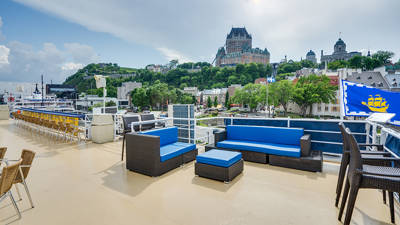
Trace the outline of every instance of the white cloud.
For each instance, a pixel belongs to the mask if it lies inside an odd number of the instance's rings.
[[[80,63],[79,63],[67,62],[69,63],[64,63],[61,67],[62,70],[69,71],[76,71],[84,67],[84,65]]]
[[[4,45],[0,45],[0,81],[37,81],[40,79],[40,75],[43,74],[47,81],[59,82],[63,82],[66,77],[74,73],[85,65],[94,62],[98,62],[99,57],[91,46],[78,43],[65,43],[63,49],[59,49],[54,43],[43,43],[42,47],[38,50],[35,50],[31,45],[16,41],[11,41]],[[3,24],[2,19],[0,16],[0,29]],[[2,35],[0,30],[0,41]]]
[[[165,47],[161,47],[156,49],[161,52],[165,57],[168,61],[176,59],[178,59],[178,60],[180,63],[192,61],[190,59],[185,56],[181,53],[175,50],[166,48]]]
[[[86,45],[78,43],[65,43],[64,46],[67,52],[72,56],[73,60],[73,61],[78,62],[82,64],[87,64],[93,62],[99,61],[99,57],[91,46]]]
[[[0,45],[0,68],[9,64],[8,58],[10,50],[10,49],[3,45]]]
[[[78,48],[73,48],[73,52],[71,48],[59,49],[54,43],[44,43],[41,49],[35,50],[30,45],[15,41],[12,41],[3,48],[0,45],[0,61],[6,61],[1,59],[1,53],[4,48],[7,49],[8,55],[6,66],[0,67],[0,81],[37,81],[40,79],[40,75],[43,74],[47,82],[51,80],[55,83],[64,81],[66,77],[74,73],[79,69],[83,67],[84,63],[90,63],[97,57],[93,49],[88,46],[82,49],[86,53],[79,54]],[[79,46],[75,42],[72,46]],[[73,58],[73,62],[69,60]],[[93,55],[88,53],[93,53]]]
[[[150,46],[160,51],[167,59],[178,52],[180,56],[197,60],[202,56],[215,55],[218,48],[224,44],[225,36],[232,26],[245,26],[253,37],[253,46],[262,48],[267,47],[271,53],[272,61],[278,61],[286,55],[290,58],[298,59],[305,56],[306,52],[311,49],[318,53],[323,48],[327,55],[332,52],[334,44],[340,31],[347,44],[349,51],[370,47],[376,49],[388,49],[400,54],[400,45],[398,45],[399,29],[395,29],[400,18],[398,11],[400,7],[400,1],[360,0],[326,0],[322,1],[308,0],[271,0],[267,1],[255,0],[218,0],[188,1],[184,0],[154,1],[98,0],[94,5],[92,1],[70,0],[15,0],[21,3],[81,25],[93,31],[108,33],[125,40]]]

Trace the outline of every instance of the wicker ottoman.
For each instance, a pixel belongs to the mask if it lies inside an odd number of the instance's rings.
[[[213,149],[201,154],[196,157],[195,170],[195,174],[199,176],[216,180],[227,182],[231,181],[243,171],[243,161],[242,156],[240,152],[227,151],[223,150]]]

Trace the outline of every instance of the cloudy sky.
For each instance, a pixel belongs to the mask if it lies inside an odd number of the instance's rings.
[[[299,60],[312,48],[319,58],[321,48],[327,54],[331,53],[340,31],[342,39],[346,42],[349,51],[390,50],[396,53],[395,60],[399,59],[400,51],[399,0],[206,0],[116,0],[112,1],[104,0],[1,0],[0,5],[0,81],[38,81],[41,73],[45,75],[46,81],[61,82],[80,67],[92,62],[114,62],[122,66],[141,67],[153,63],[163,64],[176,57],[180,61],[212,61],[218,47],[223,46],[227,34],[232,27],[244,27],[253,35],[253,47],[267,48],[271,53],[271,62],[280,61],[286,54],[289,59]]]

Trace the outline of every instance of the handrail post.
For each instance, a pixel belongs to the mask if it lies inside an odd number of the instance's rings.
[[[372,133],[373,131],[372,136],[372,144],[376,144],[377,134],[377,124],[375,123],[373,124],[373,128]]]
[[[288,118],[287,127],[290,128],[290,124],[291,120],[289,119],[291,119],[289,115]]]
[[[370,130],[371,124],[367,122],[365,125],[366,127],[365,126],[366,134],[366,143],[369,144],[370,143],[370,139],[369,134],[370,136]]]

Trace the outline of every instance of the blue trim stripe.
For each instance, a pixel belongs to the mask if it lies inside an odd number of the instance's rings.
[[[85,116],[85,115],[73,113],[66,113],[51,111],[46,110],[42,110],[27,108],[22,107],[17,109],[19,109],[19,110],[32,112],[41,113],[56,115],[69,117],[78,118],[82,118],[82,120]]]

